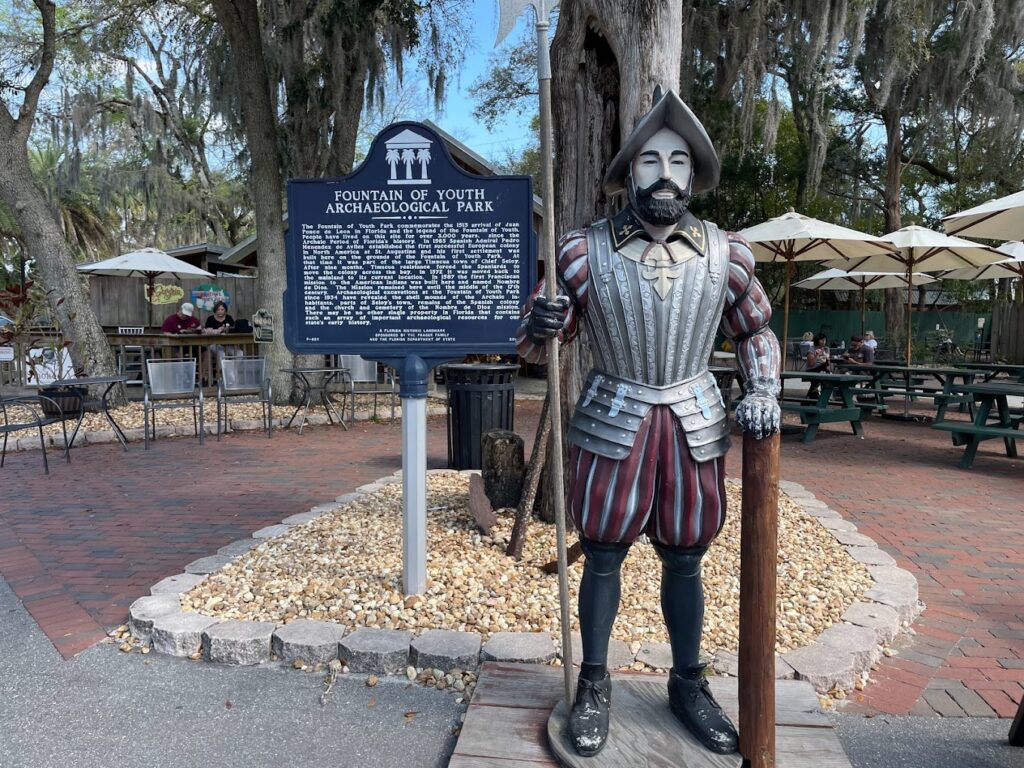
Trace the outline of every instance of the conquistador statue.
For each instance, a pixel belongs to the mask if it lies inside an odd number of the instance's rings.
[[[674,92],[655,93],[653,109],[642,117],[609,167],[603,183],[606,193],[628,192],[628,205],[615,216],[564,236],[558,247],[556,276],[562,296],[554,302],[543,299],[543,283],[531,298],[517,338],[519,353],[530,362],[544,361],[546,340],[556,334],[568,344],[585,322],[596,367],[589,374],[569,426],[570,468],[567,503],[586,557],[579,598],[583,656],[576,697],[569,718],[569,737],[580,755],[592,756],[604,747],[609,725],[611,682],[606,664],[609,638],[620,600],[620,567],[632,543],[643,533],[652,541],[663,563],[661,601],[674,661],[668,687],[671,710],[704,746],[720,754],[737,751],[737,732],[710,693],[698,655],[704,615],[701,559],[726,520],[725,457],[730,442],[727,412],[708,363],[718,329],[734,343],[745,394],[736,411],[737,424],[760,439],[779,429],[779,345],[769,326],[770,303],[754,272],[754,256],[744,240],[694,216],[687,208],[692,195],[715,188],[721,174],[717,154],[702,124]]]

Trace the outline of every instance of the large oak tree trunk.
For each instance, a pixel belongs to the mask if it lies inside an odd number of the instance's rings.
[[[57,218],[32,176],[28,160],[28,139],[32,129],[41,92],[49,81],[56,54],[56,6],[51,0],[35,0],[40,13],[43,33],[38,67],[29,81],[16,116],[12,115],[6,104],[0,106],[0,198],[12,213],[20,231],[20,238],[34,263],[34,269],[46,291],[51,316],[63,331],[76,374],[87,376],[112,375],[115,371],[113,355],[94,312]],[[123,403],[123,394],[111,399],[114,404]]]
[[[557,236],[611,214],[624,202],[609,200],[600,187],[606,168],[637,121],[650,107],[655,85],[678,91],[682,27],[682,6],[680,0],[566,0],[562,5],[552,49],[552,105],[554,124],[555,231]],[[585,333],[561,355],[561,384],[563,424],[567,422],[591,363]],[[542,516],[551,520],[551,492],[544,493]]]
[[[284,317],[283,294],[286,285],[281,162],[276,133],[277,120],[272,103],[270,82],[263,54],[264,49],[256,0],[213,0],[214,11],[228,38],[236,73],[242,111],[242,121],[251,158],[251,179],[258,241],[259,261],[257,296],[259,307],[267,310],[274,316],[275,330],[273,343],[264,346],[275,401],[282,402],[288,399],[292,390],[291,376],[280,372],[281,368],[290,366],[292,357],[284,342],[283,323]]]

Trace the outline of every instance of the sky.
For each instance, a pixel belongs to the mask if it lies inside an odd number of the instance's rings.
[[[416,120],[429,119],[464,143],[475,152],[488,159],[504,158],[508,150],[521,151],[529,142],[528,123],[531,115],[514,116],[491,131],[473,118],[473,102],[469,94],[469,87],[486,72],[489,56],[495,49],[494,44],[498,26],[498,5],[496,0],[471,0],[473,19],[469,25],[470,37],[462,70],[450,87],[443,115],[431,114],[407,117]],[[522,13],[515,27],[505,39],[505,43],[518,41],[526,34],[533,34],[535,20],[532,8]]]

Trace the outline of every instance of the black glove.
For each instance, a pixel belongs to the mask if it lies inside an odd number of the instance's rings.
[[[535,300],[525,326],[527,339],[537,345],[543,345],[563,329],[569,307],[569,298],[561,295],[552,301],[543,296],[538,296]]]

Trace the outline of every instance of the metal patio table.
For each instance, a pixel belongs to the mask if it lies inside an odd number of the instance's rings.
[[[85,387],[106,385],[100,399],[101,409],[123,449],[127,452],[127,440],[124,432],[111,415],[109,409],[109,396],[114,387],[120,383],[126,383],[130,377],[124,375],[114,375],[110,376],[104,376],[72,378],[58,380],[45,384],[39,384],[39,389],[51,387]],[[80,408],[75,426],[69,439],[67,446],[69,450],[73,445],[85,415],[84,401],[83,406]]]
[[[343,396],[347,396],[354,390],[349,368],[323,367],[294,367],[279,369],[283,372],[291,374],[296,380],[302,392],[301,401],[286,424],[289,428],[297,415],[302,412],[299,429],[300,435],[304,427],[309,406],[314,397],[318,396],[325,409],[328,420],[331,424],[335,423],[333,416],[347,430],[347,424],[331,400],[329,386],[337,381],[343,385]],[[319,375],[323,377],[315,384],[309,377]],[[344,412],[344,400],[340,409]]]

